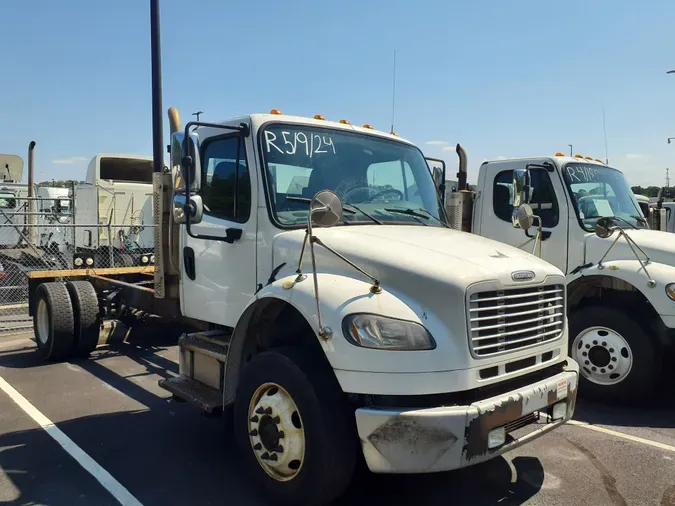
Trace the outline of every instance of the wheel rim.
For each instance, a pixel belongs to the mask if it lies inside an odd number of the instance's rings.
[[[299,473],[303,466],[305,454],[305,436],[302,419],[296,404],[288,392],[280,386],[274,383],[265,383],[258,388],[254,394],[249,405],[248,420],[249,436],[251,447],[259,464],[269,476],[278,481],[290,481]]]
[[[633,356],[629,343],[616,331],[606,327],[592,327],[582,331],[575,339],[572,346],[572,356],[580,365],[583,376],[593,383],[600,385],[614,385],[624,380],[630,372],[633,364]]]
[[[49,314],[47,305],[45,299],[39,299],[37,307],[37,339],[41,344],[46,345],[48,340],[49,330]]]

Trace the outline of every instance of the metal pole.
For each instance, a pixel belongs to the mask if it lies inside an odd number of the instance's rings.
[[[573,148],[572,144],[568,144],[568,145],[570,149],[570,157],[573,157]]]
[[[164,150],[163,141],[162,100],[161,52],[160,19],[159,0],[150,0],[151,43],[152,77],[152,113],[153,135],[153,169],[155,173],[162,173],[163,169]]]

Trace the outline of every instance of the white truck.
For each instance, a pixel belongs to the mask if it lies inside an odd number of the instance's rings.
[[[85,182],[75,186],[71,196],[74,206],[74,233],[67,237],[74,237],[73,262],[75,267],[93,266],[98,267],[144,265],[154,263],[154,239],[152,197],[152,157],[117,153],[99,153],[89,163]]]
[[[570,329],[570,356],[580,364],[582,379],[581,394],[607,400],[628,401],[643,398],[655,391],[675,339],[675,236],[649,229],[634,194],[620,171],[588,157],[569,157],[557,152],[556,156],[487,161],[479,167],[477,192],[462,191],[448,195],[447,208],[457,227],[529,251],[539,252],[542,258],[560,268],[566,275]],[[513,218],[513,203],[529,202],[542,227],[540,233],[521,229]],[[459,146],[461,172],[466,181],[466,158]],[[525,191],[513,190],[519,180]],[[601,217],[601,227],[595,227]]]
[[[569,420],[575,408],[579,366],[567,356],[565,277],[557,267],[517,248],[446,227],[440,198],[421,151],[413,143],[369,127],[279,114],[255,114],[218,123],[190,122],[182,129],[176,109],[170,109],[170,165],[164,168],[159,61],[158,0],[152,0],[154,166],[155,266],[40,272],[31,273],[31,308],[39,353],[49,360],[89,354],[97,344],[101,320],[133,307],[196,327],[179,339],[179,376],[159,383],[177,398],[191,402],[206,412],[223,412],[231,421],[243,466],[260,483],[271,504],[326,504],[343,493],[360,458],[376,473],[423,473],[455,469],[482,462],[544,435]],[[147,287],[148,273],[154,273],[154,288]]]

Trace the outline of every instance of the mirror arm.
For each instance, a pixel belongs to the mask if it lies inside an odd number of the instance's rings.
[[[351,261],[332,248],[326,245],[316,236],[312,236],[310,240],[311,243],[315,243],[321,246],[345,262],[349,265],[372,281],[373,285],[370,289],[371,293],[379,294],[382,290],[380,286],[380,281],[376,278],[368,273]]]

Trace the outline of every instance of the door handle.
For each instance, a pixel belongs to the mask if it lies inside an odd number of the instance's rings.
[[[550,237],[552,233],[551,231],[547,231],[543,230],[541,236],[541,240],[544,241]],[[535,235],[531,235],[527,229],[524,234],[529,238],[536,238],[536,233]]]
[[[224,241],[230,244],[234,243],[235,241],[240,239],[242,235],[242,229],[234,228],[227,228],[226,231],[226,236],[224,239]]]

